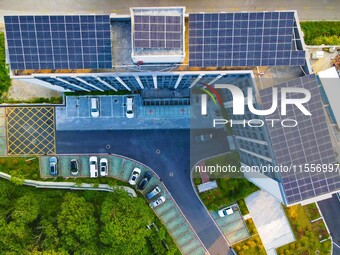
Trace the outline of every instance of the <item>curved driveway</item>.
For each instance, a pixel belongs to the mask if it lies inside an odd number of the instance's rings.
[[[115,153],[129,157],[141,162],[151,167],[160,177],[187,218],[205,246],[209,250],[210,254],[228,254],[230,251],[227,243],[213,221],[208,213],[198,199],[192,187],[190,177],[190,130],[126,130],[124,131],[59,131],[56,133],[57,149],[57,154],[104,153]],[[201,147],[199,156],[204,157],[223,152],[228,149],[227,144],[221,143],[220,138],[216,137],[218,146],[213,146],[213,142],[207,143],[195,143],[195,149]],[[110,150],[106,149],[106,144],[110,144]],[[215,151],[210,149],[215,148]]]

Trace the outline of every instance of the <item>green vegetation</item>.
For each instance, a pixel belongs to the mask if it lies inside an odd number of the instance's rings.
[[[250,218],[251,219],[247,219],[245,222],[249,231],[250,235],[252,236],[256,234],[258,234],[258,232],[255,225],[254,224],[252,219]]]
[[[218,185],[217,189],[212,190],[199,194],[201,199],[209,210],[216,210],[225,205],[229,205],[237,202],[243,215],[249,213],[245,203],[243,199],[247,196],[254,192],[258,190],[258,187],[246,180],[242,175],[234,173],[229,174],[227,173],[222,173],[224,178],[220,178],[223,176],[220,174],[216,174],[210,175],[210,180],[215,179]],[[240,163],[239,156],[237,152],[228,153],[206,160],[206,166],[229,166],[227,165],[236,166],[238,170],[240,167]],[[196,185],[200,184],[200,179],[194,181]]]
[[[319,45],[323,44],[328,45],[340,45],[340,22],[338,21],[314,21],[312,22],[301,22],[301,27],[304,33],[304,39],[306,44],[309,45]]]
[[[50,104],[62,104],[63,102],[63,97],[61,96],[59,97],[53,97],[47,98],[41,97],[37,97],[27,100],[19,100],[9,99],[5,98],[4,101],[6,103],[14,103],[12,104],[19,103],[24,103],[39,104],[43,103]]]
[[[314,203],[304,206],[303,207],[307,215],[308,219],[313,220],[320,218],[321,216],[316,205],[316,203]]]
[[[243,241],[238,243],[233,246],[234,250],[236,251],[238,255],[256,255],[260,254],[261,255],[265,255],[266,253],[263,245],[252,219],[249,219],[245,221],[251,237]]]
[[[265,255],[267,254],[265,250],[261,240],[259,236],[258,235],[254,235],[256,236],[251,237],[244,241],[240,242],[233,246],[234,250],[236,251],[238,255]]]
[[[331,248],[331,244],[330,240],[320,243],[320,241],[325,239],[329,237],[326,229],[322,221],[318,221],[311,223],[311,215],[315,217],[315,214],[309,212],[311,208],[309,205],[307,208],[300,205],[295,205],[288,208],[284,207],[285,212],[288,218],[295,236],[296,240],[295,242],[288,244],[277,249],[279,255],[283,254],[288,255],[293,254],[312,254],[329,255]]]
[[[0,159],[0,171],[11,175],[12,176],[11,181],[18,185],[22,184],[25,178],[26,179],[40,180],[39,165],[39,158],[35,157],[32,157],[26,158],[30,160],[25,160],[25,158],[21,157],[3,157],[1,158]]]
[[[6,63],[5,45],[4,34],[3,32],[0,32],[0,103],[1,103],[3,99],[2,98],[4,93],[8,92],[9,89],[11,85],[11,81],[9,75],[9,69]]]
[[[125,191],[105,192],[86,191],[70,192],[59,190],[43,190],[22,186],[16,187],[8,181],[0,180],[0,254],[8,255],[13,254],[25,254],[29,255],[56,254],[61,255],[72,254],[76,255],[85,254],[91,255],[132,254],[180,254],[176,246],[143,198],[131,198]],[[153,222],[156,224],[158,231],[154,228],[148,229],[147,225]],[[162,240],[170,247],[168,251],[163,247]]]

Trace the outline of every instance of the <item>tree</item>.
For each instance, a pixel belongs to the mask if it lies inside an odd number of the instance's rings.
[[[126,255],[135,254],[145,254],[145,250],[147,239],[152,232],[145,227],[155,219],[151,209],[145,206],[145,200],[138,198],[132,198],[124,191],[117,190],[107,196],[102,205],[101,212],[101,220],[104,224],[103,228],[100,235],[100,239],[107,247],[104,254],[122,254]]]
[[[27,194],[21,197],[16,201],[14,209],[11,214],[13,220],[16,222],[20,224],[27,224],[32,222],[38,217],[40,206],[38,201],[35,196],[31,193],[27,193]]]
[[[57,218],[58,228],[62,234],[62,244],[65,249],[69,251],[74,252],[74,254],[96,254],[95,246],[97,243],[97,233],[98,227],[96,221],[94,217],[94,209],[93,205],[85,201],[85,199],[73,193],[67,193],[61,206],[61,211]]]

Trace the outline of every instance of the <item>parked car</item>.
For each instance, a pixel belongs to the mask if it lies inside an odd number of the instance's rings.
[[[159,187],[160,186],[156,186],[155,188],[154,186],[154,189],[146,195],[147,199],[150,200],[162,191],[161,190]]]
[[[149,182],[152,176],[151,172],[147,171],[146,173],[145,171],[143,178],[138,184],[138,189],[143,190],[144,190],[147,185]]]
[[[211,133],[207,134],[203,134],[195,136],[195,140],[198,142],[206,142],[212,140],[213,136],[213,134]]]
[[[221,209],[218,211],[218,215],[221,217],[225,217],[225,216],[233,214],[234,212],[233,208],[231,206],[229,207],[228,207]]]
[[[105,158],[101,158],[100,161],[100,176],[107,176],[108,174],[108,160]]]
[[[151,203],[151,206],[154,208],[160,205],[165,202],[165,197],[163,196],[161,196],[155,200]]]
[[[129,179],[129,183],[130,185],[134,185],[136,184],[141,172],[142,171],[138,168],[136,166],[133,170]]]
[[[57,162],[58,161],[56,157],[50,157],[49,161],[50,167],[50,175],[54,176],[58,175],[58,171]]]
[[[97,178],[98,176],[98,160],[96,156],[92,156],[89,158],[90,170],[90,177],[93,178]]]
[[[70,171],[71,175],[76,176],[74,175],[78,175],[79,171],[79,167],[77,159],[72,159],[70,162]]]
[[[95,118],[98,117],[99,117],[99,102],[98,98],[94,97],[92,97],[91,100],[91,116]]]
[[[133,106],[133,97],[129,96],[127,97],[126,98],[126,117],[128,118],[132,118],[134,117]]]

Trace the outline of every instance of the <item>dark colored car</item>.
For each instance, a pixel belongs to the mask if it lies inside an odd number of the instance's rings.
[[[79,168],[78,163],[78,161],[76,159],[72,159],[70,162],[70,169],[71,175],[74,175],[72,176],[78,175]]]
[[[146,173],[145,171],[143,178],[138,184],[138,189],[143,190],[144,190],[147,185],[149,182],[152,176],[151,172],[147,171]]]

